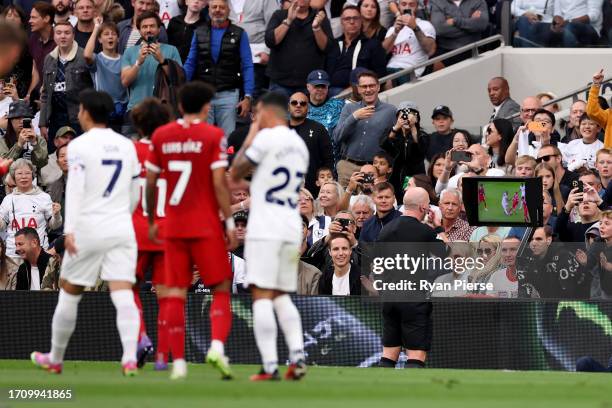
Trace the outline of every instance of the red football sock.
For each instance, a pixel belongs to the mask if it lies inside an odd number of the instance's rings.
[[[141,300],[139,294],[140,290],[138,286],[139,285],[134,285],[132,289],[133,289],[134,299],[139,312],[140,321],[138,341],[140,342],[142,336],[146,335],[146,328],[144,318],[142,305]]]
[[[172,354],[173,360],[180,359],[184,359],[185,338],[185,299],[177,297],[168,297],[166,301],[167,303],[167,319],[166,317],[168,335],[170,350]]]
[[[167,309],[168,309],[167,298],[158,298],[159,311],[158,309],[157,330],[157,361],[161,360],[165,362],[169,361],[168,360],[169,348],[169,340],[167,319],[168,314]]]
[[[218,340],[225,344],[230,331],[232,323],[232,318],[230,296],[229,292],[221,291],[215,291],[214,293],[209,315],[211,324],[211,340]]]

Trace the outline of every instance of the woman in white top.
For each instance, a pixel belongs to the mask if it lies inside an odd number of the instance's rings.
[[[46,249],[48,247],[47,228],[56,229],[62,225],[61,207],[60,203],[53,203],[49,195],[33,184],[33,177],[35,173],[35,168],[29,160],[23,159],[18,159],[11,166],[9,172],[16,186],[11,193],[6,196],[0,205],[0,229],[7,231],[6,246],[6,254],[9,258],[9,271],[15,273],[22,261],[15,251],[15,233],[25,227],[35,228],[39,235],[41,246]]]

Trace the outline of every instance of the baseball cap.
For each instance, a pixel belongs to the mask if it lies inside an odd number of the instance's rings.
[[[453,117],[452,111],[451,111],[449,107],[443,105],[439,105],[434,108],[432,115],[432,120],[435,116],[440,115],[442,115],[448,117],[452,119]]]
[[[233,214],[234,221],[242,221],[247,222],[248,220],[248,212],[246,211],[241,211],[238,211]]]
[[[17,100],[10,104],[7,119],[20,118],[33,118],[33,114],[31,109],[28,103],[23,100]]]
[[[363,67],[357,67],[351,71],[350,76],[350,81],[351,85],[358,85],[359,79],[359,75],[364,72],[368,71],[369,70]]]
[[[419,111],[418,105],[415,102],[411,101],[404,101],[400,103],[397,108],[398,111],[407,109],[408,110],[412,110]]]
[[[315,70],[311,72],[310,73],[307,78],[307,82],[308,84],[317,85],[324,85],[329,86],[330,84],[329,75],[323,70]]]
[[[55,137],[58,138],[63,137],[70,133],[75,136],[76,136],[76,131],[72,128],[69,126],[63,126],[56,132]]]

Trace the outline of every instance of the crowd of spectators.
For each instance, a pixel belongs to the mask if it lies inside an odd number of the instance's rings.
[[[555,96],[545,92],[514,101],[506,78],[492,77],[485,86],[493,109],[480,136],[455,127],[454,113],[443,101],[430,112],[422,112],[415,101],[405,101],[396,106],[380,101],[379,92],[402,83],[402,78],[381,85],[380,78],[474,42],[496,30],[495,6],[483,0],[430,0],[426,5],[417,0],[177,0],[160,3],[153,0],[111,1],[82,0],[16,1],[2,9],[1,17],[16,30],[27,34],[29,39],[15,67],[0,82],[0,156],[14,161],[3,180],[4,192],[0,212],[2,235],[0,289],[56,289],[63,250],[62,221],[67,172],[66,145],[80,135],[78,94],[89,87],[109,93],[116,104],[110,124],[127,137],[138,138],[132,112],[151,96],[174,107],[176,88],[186,81],[200,80],[216,87],[208,120],[225,130],[229,160],[245,140],[258,97],[268,90],[287,95],[290,127],[306,142],[311,159],[298,204],[304,227],[298,294],[375,295],[371,277],[361,269],[363,246],[378,241],[386,226],[405,216],[425,211],[424,223],[438,229],[441,241],[468,244],[450,249],[457,256],[485,255],[486,267],[460,276],[472,282],[496,281],[503,290],[479,295],[516,297],[519,290],[516,262],[517,242],[530,240],[529,253],[539,260],[552,256],[547,249],[553,240],[586,243],[612,240],[606,228],[612,196],[612,113],[598,93],[604,73],[595,74],[588,100],[573,103],[568,120],[561,125],[554,118],[559,105],[543,105]],[[594,46],[608,41],[608,5],[594,0],[560,0],[543,3],[514,1],[511,8],[516,20],[516,46]],[[532,231],[525,228],[471,226],[466,219],[461,178],[473,176],[542,177],[545,226]],[[597,279],[583,279],[581,290],[590,285],[597,296],[612,296],[606,262],[591,263],[595,246],[568,255],[567,262],[577,262]],[[242,241],[248,225],[249,185],[231,182],[233,215]],[[235,292],[243,292],[244,262],[241,246],[231,254]],[[429,69],[419,68],[413,74],[420,76],[462,60],[466,55],[456,55]],[[193,290],[205,291],[195,273]],[[425,191],[416,198],[405,192],[412,188]],[[526,290],[532,297],[545,292],[538,288]],[[465,160],[453,161],[455,151],[464,153]],[[345,99],[333,98],[344,90],[351,94]],[[434,132],[423,130],[430,119]],[[414,204],[427,196],[427,205]]]

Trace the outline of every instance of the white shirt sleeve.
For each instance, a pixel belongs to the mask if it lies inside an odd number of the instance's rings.
[[[132,163],[131,173],[130,198],[130,212],[133,213],[137,206],[140,201],[141,195],[140,184],[140,180],[141,166],[136,153],[135,146],[132,144],[130,151],[130,159]]]
[[[263,130],[258,133],[255,137],[252,144],[245,152],[245,156],[254,164],[259,164],[265,156],[269,150],[268,146],[269,142],[269,132]]]
[[[436,32],[434,26],[429,22],[425,20],[420,20],[420,18],[417,22],[419,27],[426,37],[434,39],[436,38]]]

